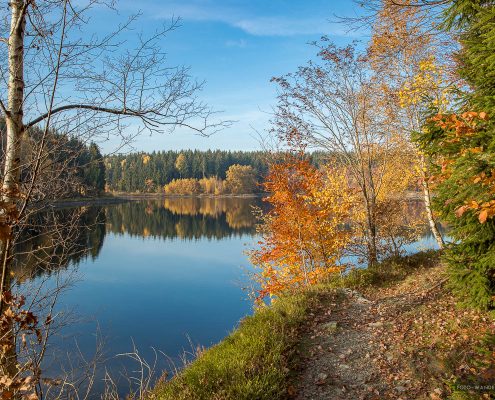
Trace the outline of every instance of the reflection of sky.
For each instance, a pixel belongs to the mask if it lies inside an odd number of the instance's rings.
[[[251,312],[251,304],[242,288],[242,281],[246,282],[242,267],[247,267],[249,261],[243,253],[250,238],[231,238],[220,240],[183,241],[154,239],[108,234],[101,252],[96,260],[83,262],[79,267],[80,280],[64,295],[60,308],[72,310],[80,317],[97,321],[102,334],[108,341],[105,351],[111,355],[131,351],[132,339],[144,356],[152,357],[151,346],[173,357],[185,350],[190,350],[189,337],[193,343],[209,346],[217,342],[229,333],[243,316]],[[93,322],[76,324],[63,330],[64,343],[53,343],[65,350],[72,350],[76,339],[83,352],[89,355],[94,352],[97,324]],[[113,361],[105,365],[110,367],[118,362]]]

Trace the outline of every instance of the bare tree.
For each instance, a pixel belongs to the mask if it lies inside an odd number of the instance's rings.
[[[178,20],[173,20],[147,37],[132,30],[138,16],[133,16],[102,37],[92,33],[91,14],[104,9],[118,11],[113,1],[99,0],[12,0],[3,8],[0,29],[0,84],[5,86],[0,95],[0,119],[5,122],[5,131],[2,137],[2,160],[0,218],[1,278],[0,282],[1,340],[8,350],[0,355],[0,375],[6,379],[16,396],[29,394],[35,397],[40,393],[29,391],[40,380],[39,365],[44,349],[35,358],[20,364],[16,352],[24,343],[17,339],[24,333],[34,334],[42,349],[49,335],[43,336],[41,324],[48,330],[53,318],[49,311],[45,323],[40,322],[30,310],[23,313],[23,299],[12,295],[13,285],[18,278],[12,269],[21,256],[16,252],[33,215],[50,200],[65,192],[74,176],[71,172],[71,162],[78,154],[65,153],[65,160],[54,156],[66,147],[66,140],[58,140],[62,137],[75,138],[82,143],[105,140],[112,136],[125,143],[141,132],[169,132],[178,127],[184,127],[206,136],[230,124],[217,118],[216,113],[196,97],[204,85],[190,77],[188,68],[168,65],[162,43],[166,35],[178,27]],[[70,237],[77,227],[68,220],[56,221],[52,225],[53,239],[52,247],[60,253],[50,259],[51,264],[63,264],[69,255],[79,251],[70,245]],[[26,382],[26,372],[29,367],[32,373]],[[19,320],[18,315],[24,315],[25,320]],[[52,303],[44,302],[46,308]]]
[[[296,147],[305,142],[317,148],[326,150],[330,155],[329,161],[346,169],[350,184],[359,190],[362,200],[364,218],[360,224],[362,233],[357,239],[363,239],[365,251],[363,254],[371,267],[379,260],[381,242],[380,219],[385,209],[382,205],[385,198],[390,198],[399,193],[400,182],[407,182],[407,172],[413,167],[407,162],[411,148],[393,130],[377,92],[375,81],[366,56],[357,52],[353,46],[338,48],[323,37],[322,43],[315,43],[319,55],[319,59],[299,68],[296,73],[273,79],[280,85],[279,102],[276,110],[275,129],[282,140],[292,142]],[[355,223],[360,220],[359,215],[354,215]]]

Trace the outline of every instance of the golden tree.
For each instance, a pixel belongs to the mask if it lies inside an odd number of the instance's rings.
[[[179,172],[181,178],[187,171],[187,161],[185,155],[182,153],[181,153],[177,156],[174,166],[175,164],[175,167]]]
[[[252,193],[255,189],[257,184],[254,169],[248,165],[244,165],[234,164],[228,168],[226,173],[225,186],[227,191],[233,194],[245,194]]]
[[[289,156],[282,162],[273,164],[264,185],[264,189],[272,194],[264,200],[271,205],[270,211],[261,217],[260,233],[262,237],[259,243],[259,249],[250,252],[252,262],[260,271],[254,275],[261,287],[257,299],[261,299],[267,295],[276,295],[284,291],[295,289],[322,281],[330,274],[340,272],[345,266],[339,263],[344,250],[351,240],[352,232],[345,224],[350,218],[351,210],[356,202],[355,191],[348,188],[343,170],[329,169],[323,172],[316,169],[306,160],[293,156]]]
[[[339,48],[323,38],[322,42],[316,44],[319,58],[298,69],[296,73],[274,79],[280,86],[279,102],[275,120],[275,128],[281,140],[296,148],[305,143],[326,150],[331,156],[332,164],[346,171],[346,181],[358,191],[362,217],[353,217],[353,223],[359,227],[353,247],[359,256],[363,256],[369,266],[373,266],[382,258],[388,255],[382,242],[388,238],[382,236],[381,222],[388,221],[384,211],[391,208],[383,201],[406,196],[404,190],[410,186],[412,177],[412,146],[399,135],[393,122],[388,116],[367,55],[357,52],[353,46]]]

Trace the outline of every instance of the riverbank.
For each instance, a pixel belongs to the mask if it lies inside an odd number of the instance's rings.
[[[153,200],[157,200],[169,198],[178,199],[182,199],[198,198],[202,199],[207,198],[211,199],[234,198],[260,198],[267,195],[263,193],[232,195],[234,194],[211,195],[169,195],[157,193],[125,193],[106,194],[101,196],[70,198],[57,200],[46,207],[62,208],[71,207],[96,206],[101,206],[124,203],[130,201]]]
[[[244,320],[236,331],[219,344],[201,353],[196,360],[168,382],[158,384],[149,398],[164,399],[343,399],[490,399],[493,394],[475,388],[476,384],[495,385],[494,343],[485,341],[495,332],[493,315],[475,310],[458,310],[455,299],[446,286],[445,272],[436,252],[426,252],[386,262],[373,270],[359,270],[328,283],[276,301],[273,306],[264,308]]]

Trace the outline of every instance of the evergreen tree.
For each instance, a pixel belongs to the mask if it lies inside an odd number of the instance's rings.
[[[84,168],[83,172],[83,177],[85,184],[93,189],[96,193],[100,193],[104,191],[105,183],[105,167],[102,155],[99,148],[95,143],[91,143],[88,150],[89,156],[89,160],[88,165]]]
[[[418,139],[427,153],[435,160],[437,193],[435,200],[436,209],[451,227],[450,233],[454,243],[446,250],[445,257],[449,265],[452,287],[468,304],[487,309],[495,307],[495,88],[495,5],[492,1],[458,0],[452,2],[447,14],[446,23],[449,29],[459,29],[462,48],[458,55],[458,72],[471,89],[461,96],[462,103],[460,113],[435,116]]]

